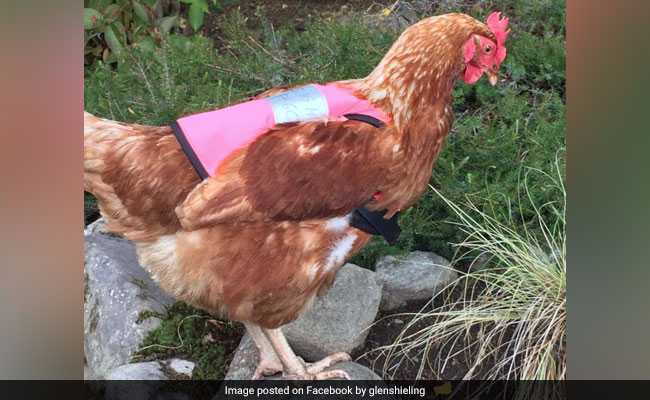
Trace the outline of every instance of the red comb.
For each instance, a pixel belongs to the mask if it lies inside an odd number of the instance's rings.
[[[500,62],[502,62],[506,55],[505,42],[509,33],[508,26],[509,19],[506,17],[501,18],[501,12],[492,12],[488,17],[486,22],[489,28],[495,36],[497,40],[497,51],[496,55]]]

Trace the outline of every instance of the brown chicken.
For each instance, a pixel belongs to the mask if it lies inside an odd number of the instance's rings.
[[[350,359],[346,353],[337,353],[309,365],[294,354],[279,328],[297,318],[316,298],[328,289],[342,264],[366,245],[372,236],[350,224],[351,212],[360,207],[384,212],[385,219],[413,205],[426,189],[436,159],[452,123],[452,89],[458,78],[473,84],[485,73],[494,86],[505,49],[507,19],[494,12],[485,24],[464,14],[448,14],[424,19],[405,30],[378,65],[366,78],[336,82],[383,111],[391,120],[381,128],[356,120],[318,120],[281,124],[229,156],[214,175],[201,181],[170,128],[118,123],[85,113],[84,188],[95,195],[108,229],[135,242],[140,262],[164,290],[181,300],[212,313],[243,322],[260,351],[260,362],[254,378],[283,371],[290,378],[323,379],[348,376],[343,370],[324,370],[337,362]],[[285,89],[272,89],[261,96],[269,96]]]

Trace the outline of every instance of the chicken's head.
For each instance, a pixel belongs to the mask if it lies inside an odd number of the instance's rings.
[[[485,72],[488,76],[489,82],[493,85],[497,84],[498,74],[498,70],[506,55],[505,42],[509,32],[507,17],[501,18],[501,12],[492,12],[487,19],[487,25],[496,39],[496,43],[491,39],[477,34],[473,34],[463,47],[463,52],[465,65],[465,69],[463,79],[466,83],[471,84],[476,83]]]

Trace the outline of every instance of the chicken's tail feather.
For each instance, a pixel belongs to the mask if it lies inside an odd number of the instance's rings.
[[[91,193],[96,197],[98,206],[107,223],[107,230],[123,235],[131,240],[152,240],[161,235],[172,233],[180,228],[174,209],[200,180],[188,161],[169,126],[153,126],[123,123],[97,117],[84,111],[84,190]]]
[[[117,140],[122,139],[131,134],[132,128],[127,125],[114,121],[97,117],[89,113],[84,111],[84,170],[85,174],[92,174],[101,173],[104,165],[104,155],[113,143]]]

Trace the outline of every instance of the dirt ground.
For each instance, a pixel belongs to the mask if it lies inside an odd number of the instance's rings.
[[[422,309],[425,303],[414,303],[389,313],[381,313],[377,316],[376,323],[371,329],[367,338],[365,347],[355,356],[365,355],[355,361],[371,369],[386,379],[411,380],[417,376],[421,361],[421,355],[412,355],[409,359],[405,358],[400,362],[394,359],[389,365],[385,365],[386,357],[372,351],[384,346],[392,344],[412,318],[408,315],[399,315],[416,313]],[[459,359],[451,362],[440,376],[434,376],[430,369],[425,368],[422,375],[422,379],[442,379],[449,380],[460,379],[468,369],[468,365]],[[414,330],[425,328],[425,323],[414,325]],[[436,353],[434,349],[429,355],[428,360],[432,362],[433,357]],[[382,373],[385,367],[386,373]]]
[[[376,350],[380,347],[393,344],[404,329],[413,318],[415,313],[431,310],[432,305],[425,302],[415,302],[406,305],[402,308],[386,313],[381,312],[377,315],[375,323],[370,330],[364,348],[354,353],[353,357],[359,363],[371,369],[385,379],[402,380],[411,380],[417,377],[422,362],[422,354],[411,353],[406,357],[394,357],[390,363],[386,363],[386,357]],[[446,346],[441,347],[433,345],[426,357],[425,364],[420,379],[429,380],[461,380],[470,369],[471,363],[468,358],[469,354],[462,350],[466,347],[464,342],[460,341],[454,344],[453,348]],[[437,369],[435,360],[439,354],[452,354],[457,353],[445,366],[444,370]],[[422,320],[408,329],[407,333],[415,332],[425,328],[432,323],[432,320]],[[493,365],[490,360],[484,360],[480,371],[475,371],[476,376],[483,376]],[[453,302],[462,295],[457,289],[449,297]],[[433,307],[441,306],[446,294],[435,300]],[[462,270],[467,268],[462,265],[455,267]],[[423,349],[419,346],[418,351]]]

